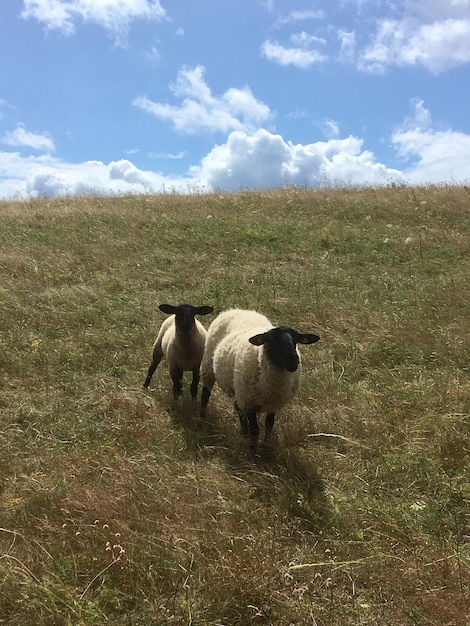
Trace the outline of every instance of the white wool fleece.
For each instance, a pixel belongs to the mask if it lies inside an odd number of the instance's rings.
[[[297,392],[300,384],[301,366],[294,372],[282,371],[275,367],[266,356],[264,346],[254,346],[249,341],[250,337],[269,330],[274,327],[266,317],[254,311],[229,310],[219,315],[209,329],[202,366],[203,383],[211,387],[216,380],[222,390],[226,393],[233,396],[238,409],[243,413],[258,411],[269,413],[279,410],[289,402]]]
[[[160,346],[162,354],[166,357],[169,369],[177,368],[187,372],[199,367],[203,354],[207,332],[203,325],[195,318],[195,324],[190,333],[190,339],[188,342],[188,334],[183,335],[183,341],[181,341],[176,332],[175,315],[170,315],[162,324],[153,348]]]

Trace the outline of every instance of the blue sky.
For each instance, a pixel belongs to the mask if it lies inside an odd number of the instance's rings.
[[[80,194],[258,188],[286,185],[380,185],[394,183],[469,183],[470,173],[470,0],[237,0],[177,0],[7,0],[0,6],[0,198]]]

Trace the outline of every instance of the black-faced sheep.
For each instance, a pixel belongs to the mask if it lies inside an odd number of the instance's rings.
[[[297,344],[313,344],[319,340],[319,336],[311,333],[301,333],[290,327],[274,327],[266,317],[254,311],[232,309],[219,314],[209,328],[206,340],[206,346],[201,366],[201,372],[203,388],[201,399],[201,417],[205,417],[205,412],[214,383],[217,382],[223,391],[234,398],[236,411],[239,415],[243,433],[251,436],[253,449],[255,449],[259,433],[257,413],[262,412],[267,414],[265,422],[266,436],[270,435],[274,424],[275,412],[285,406],[296,394],[300,384],[301,362]]]
[[[192,382],[190,388],[191,398],[196,399],[200,374],[200,366],[204,350],[207,332],[203,326],[194,316],[199,315],[207,315],[213,311],[213,306],[201,306],[197,307],[190,304],[182,304],[175,306],[168,304],[163,304],[158,307],[162,312],[172,316],[165,320],[161,326],[153,347],[153,356],[144,385],[147,388],[156,369],[163,357],[167,359],[169,373],[173,382],[173,395],[175,400],[182,392],[182,380],[184,371],[192,371]]]

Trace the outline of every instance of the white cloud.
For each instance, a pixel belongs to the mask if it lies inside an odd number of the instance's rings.
[[[335,139],[339,138],[340,134],[340,128],[338,123],[334,120],[325,118],[319,125],[323,131],[324,135],[329,139]]]
[[[312,35],[304,31],[303,31],[299,33],[293,33],[290,38],[293,43],[299,47],[303,49],[307,49],[313,45],[326,45],[326,39],[322,38]]]
[[[58,30],[70,36],[75,30],[77,22],[81,21],[94,23],[100,25],[114,34],[117,44],[121,45],[125,44],[128,29],[131,22],[136,19],[160,20],[166,17],[166,13],[158,0],[24,0],[24,8],[20,16],[26,19],[34,19],[44,24],[48,30]]]
[[[155,172],[141,170],[128,160],[113,161],[108,164],[98,161],[89,161],[82,163],[69,163],[49,155],[22,157],[19,153],[9,152],[0,152],[0,197],[26,198],[32,196],[51,196],[78,195],[87,193],[98,194],[143,193],[173,189],[185,193],[190,186],[198,185],[199,181],[192,178],[164,176]]]
[[[241,187],[273,187],[285,184],[299,184],[311,186],[340,184],[345,185],[368,185],[387,184],[391,182],[404,182],[404,176],[398,171],[376,162],[371,152],[362,150],[362,140],[351,136],[345,139],[336,139],[304,145],[286,141],[279,135],[261,129],[250,135],[243,131],[235,131],[230,134],[226,143],[216,147],[203,159],[200,166],[192,168],[192,173],[205,183],[208,187],[235,190]]]
[[[13,147],[28,147],[36,150],[50,152],[55,151],[55,146],[53,141],[47,133],[33,133],[26,130],[23,125],[19,124],[15,130],[6,132],[3,137],[3,143]]]
[[[280,26],[301,21],[312,20],[319,20],[324,18],[325,16],[324,12],[319,9],[317,10],[299,10],[293,11],[288,14],[284,16],[280,16],[276,21],[276,26]]]
[[[44,23],[49,30],[58,29],[62,31],[66,34],[71,34],[74,30],[74,26],[73,21],[75,12],[73,6],[60,0],[24,0],[24,8],[21,14],[21,18],[28,19],[33,18],[40,22]]]
[[[149,48],[149,49],[145,54],[146,58],[152,63],[154,64],[158,64],[161,60],[162,56],[160,52],[156,46],[153,46]]]
[[[176,81],[171,86],[173,93],[177,96],[186,96],[194,98],[206,104],[212,104],[214,100],[213,100],[210,89],[204,79],[205,68],[202,66],[197,66],[193,68],[185,68],[178,73]]]
[[[154,159],[161,159],[178,160],[183,159],[186,155],[187,157],[187,152],[185,151],[181,151],[177,153],[173,153],[159,152],[161,153],[148,152],[146,156],[149,158]]]
[[[320,123],[327,134],[327,140],[307,144],[293,143],[263,128],[253,131],[233,130],[224,143],[215,147],[183,176],[165,176],[156,172],[138,168],[132,161],[125,159],[110,162],[90,161],[82,163],[68,163],[50,154],[23,157],[19,152],[0,152],[0,197],[14,197],[72,195],[87,193],[115,194],[120,193],[147,193],[169,189],[184,193],[196,189],[227,189],[271,187],[294,184],[316,187],[323,185],[361,186],[390,184],[469,183],[468,156],[470,152],[470,135],[442,127],[436,128],[430,113],[421,99],[412,101],[413,113],[397,127],[390,140],[404,166],[399,170],[378,161],[372,152],[364,148],[363,139],[352,136],[340,138],[339,123],[327,118]],[[179,158],[184,155],[160,155],[153,155]]]
[[[137,168],[134,164],[127,160],[118,160],[120,161],[110,163],[108,168],[110,180],[121,180],[134,185],[141,185],[145,187],[147,186],[151,187],[153,175],[149,172],[145,172]]]
[[[10,104],[7,100],[0,98],[0,120],[6,117],[8,111],[15,108],[14,106]]]
[[[303,33],[291,35],[289,45],[279,40],[267,39],[261,46],[261,54],[267,59],[280,65],[308,69],[314,65],[335,58],[342,64],[355,65],[361,72],[384,73],[391,67],[416,66],[436,74],[470,63],[470,0],[342,0],[339,4],[348,11],[320,10],[293,11],[278,17],[274,24],[275,27],[289,28],[306,19],[324,20],[328,17],[328,24],[322,23],[320,27],[325,39]]]
[[[171,122],[176,130],[183,133],[192,134],[208,132],[218,132],[227,133],[235,129],[253,130],[270,119],[271,113],[268,106],[256,100],[248,86],[241,89],[231,88],[219,97],[214,97],[204,79],[204,69],[201,65],[194,68],[187,68],[179,72],[176,82],[171,87],[173,94],[183,100],[180,105],[173,105],[155,102],[144,96],[139,97],[133,100],[134,105],[162,120]]]
[[[294,110],[286,114],[286,118],[291,120],[295,120],[306,119],[309,117],[309,113],[303,109],[295,108]]]
[[[343,63],[347,64],[354,63],[356,59],[356,33],[353,31],[349,32],[341,29],[337,31],[337,35],[340,42],[339,60]]]
[[[453,18],[468,18],[470,7],[470,0],[448,0],[444,2],[441,0],[405,0],[405,10],[407,14],[414,15],[426,21],[438,21]]]
[[[276,41],[265,41],[261,46],[261,54],[268,60],[284,66],[292,65],[300,69],[307,69],[314,64],[322,63],[326,61],[327,57],[313,46],[324,45],[326,40],[302,32],[291,35],[290,39],[294,45],[293,47],[286,47],[280,44]]]
[[[413,184],[438,183],[450,183],[455,182],[468,183],[470,179],[468,164],[468,156],[470,152],[470,136],[460,132],[449,129],[433,129],[430,112],[424,107],[423,100],[413,100],[414,115],[406,119],[404,123],[398,127],[392,136],[392,141],[398,152],[405,162],[411,163],[405,171],[406,178]]]
[[[411,116],[406,117],[404,121],[400,126],[400,130],[414,130],[418,129],[422,131],[431,128],[432,119],[430,111],[425,108],[423,100],[416,98],[411,100],[411,104],[413,108],[413,112]]]
[[[408,0],[405,4],[402,18],[384,18],[378,22],[377,32],[372,42],[363,49],[359,56],[358,64],[359,68],[368,71],[382,73],[390,66],[421,66],[436,74],[470,62],[470,0],[451,0],[445,3],[440,0]]]

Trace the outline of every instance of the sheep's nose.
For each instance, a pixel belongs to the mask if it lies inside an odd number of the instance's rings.
[[[289,372],[293,372],[297,370],[299,364],[299,360],[297,355],[293,355],[295,356],[289,357],[286,361],[286,368]]]

